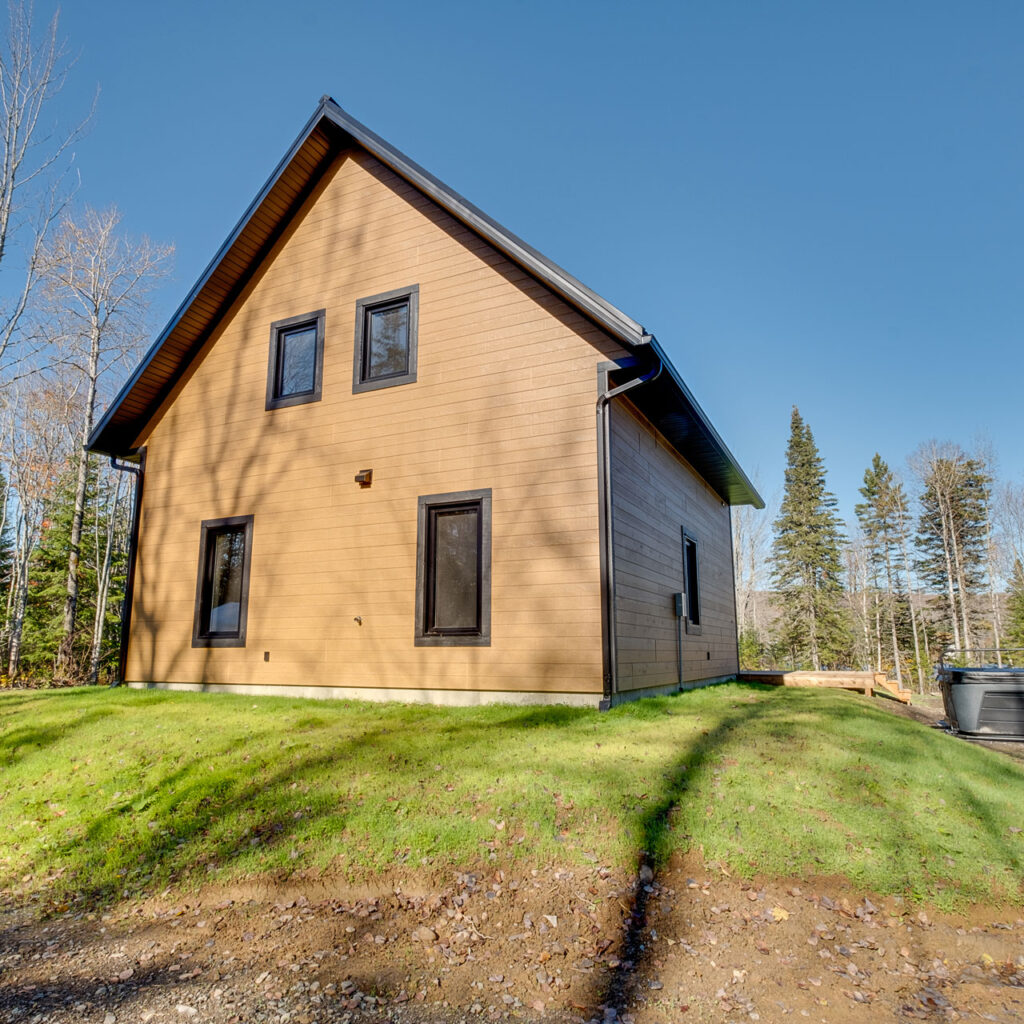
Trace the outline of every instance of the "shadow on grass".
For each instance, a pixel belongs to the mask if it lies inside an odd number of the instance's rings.
[[[659,798],[647,808],[640,818],[636,873],[633,884],[633,892],[617,954],[618,966],[612,969],[603,987],[595,995],[594,1004],[621,1014],[635,1003],[638,985],[645,980],[650,953],[647,941],[648,906],[659,872],[665,868],[671,855],[680,846],[673,832],[686,831],[687,824],[698,811],[687,799],[687,792],[698,785],[730,746],[733,730],[764,718],[769,709],[765,700],[748,698],[744,703],[731,705],[735,713],[723,715],[719,722],[684,747],[664,772],[665,788]],[[752,684],[733,684],[738,691],[748,690],[763,695],[768,688]],[[664,702],[652,702],[651,711]],[[682,695],[667,700],[680,700]]]
[[[167,733],[147,733],[144,746],[132,747],[119,721],[98,727],[126,762],[158,756],[159,736],[175,737],[165,756],[139,768],[126,790],[118,800],[98,791],[76,835],[55,833],[38,866],[74,865],[58,884],[83,904],[100,905],[171,882],[202,881],[208,868],[262,871],[259,854],[287,873],[291,847],[318,840],[367,868],[415,866],[444,830],[456,830],[452,844],[440,850],[438,865],[486,858],[490,849],[510,858],[552,849],[550,840],[604,812],[608,834],[623,837],[632,849],[635,877],[626,919],[614,950],[620,963],[594,989],[592,1003],[620,1011],[636,1002],[648,970],[649,899],[672,853],[705,841],[710,826],[705,807],[723,761],[748,758],[743,770],[767,770],[781,757],[789,770],[812,780],[817,755],[828,754],[814,799],[874,814],[871,829],[882,847],[899,851],[911,844],[901,825],[918,812],[929,786],[909,777],[911,765],[925,765],[925,779],[944,769],[935,756],[964,750],[926,728],[874,708],[862,698],[783,692],[753,683],[627,705],[605,715],[567,708],[502,707],[456,712],[426,707],[323,704],[263,698],[257,710],[250,698],[123,693],[82,707],[65,732],[96,722],[123,707],[134,716],[148,708]],[[995,860],[1011,874],[1022,867],[1015,836],[1007,835],[991,790],[1015,793],[1022,777],[1016,765],[968,748],[967,769],[941,792],[963,803]],[[912,886],[919,860],[893,860],[892,875]],[[782,837],[802,858],[814,836]],[[491,813],[514,826],[492,832],[485,823]],[[513,827],[523,830],[531,842],[512,846]],[[584,814],[568,805],[596,795]],[[416,827],[406,828],[402,813],[408,803]],[[656,728],[662,719],[679,724],[674,730]]]
[[[0,766],[10,766],[18,760],[58,743],[75,730],[80,729],[110,716],[113,712],[107,709],[94,709],[81,714],[71,726],[66,722],[50,724],[42,724],[31,722],[21,723],[11,728],[0,728]]]

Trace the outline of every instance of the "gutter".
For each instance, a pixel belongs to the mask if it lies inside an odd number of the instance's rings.
[[[117,678],[112,685],[122,685],[125,681],[136,566],[146,457],[146,448],[141,448],[135,453],[139,459],[137,465],[119,460],[117,456],[110,456],[110,465],[115,470],[132,474],[136,477],[128,555],[128,565],[122,609],[120,631],[120,640]]]
[[[610,403],[614,398],[642,385],[657,380],[665,366],[659,349],[652,346],[657,362],[655,368],[645,374],[617,387],[607,390],[608,367],[599,368],[600,393],[596,405],[598,448],[598,466],[600,565],[602,588],[603,686],[603,694],[599,706],[600,710],[610,710],[617,688],[617,651],[615,633],[614,584],[610,447]],[[655,342],[654,336],[645,334],[645,341]],[[611,364],[611,368],[620,369],[619,365]]]

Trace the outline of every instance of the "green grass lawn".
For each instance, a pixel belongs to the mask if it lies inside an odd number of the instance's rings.
[[[736,873],[803,877],[843,874],[859,887],[954,906],[968,900],[1024,902],[1024,769],[1004,757],[887,713],[871,700],[852,693],[730,684],[620,707],[608,713],[575,709],[496,706],[466,709],[102,689],[0,692],[0,887],[98,903],[175,884],[328,866],[353,877],[399,865],[477,865],[484,861],[635,866],[643,850],[659,863],[674,851],[699,850]]]

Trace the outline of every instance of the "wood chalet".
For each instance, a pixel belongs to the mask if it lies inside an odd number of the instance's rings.
[[[95,429],[89,445],[138,477],[120,679],[133,686],[472,704],[486,701],[555,702],[595,706],[729,677],[738,670],[729,506],[763,502],[656,341],[644,328],[523,242],[325,98]]]

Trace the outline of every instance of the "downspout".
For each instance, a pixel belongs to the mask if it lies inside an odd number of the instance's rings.
[[[129,545],[128,563],[121,619],[119,656],[117,677],[113,685],[122,685],[125,680],[138,544],[141,508],[146,458],[146,448],[140,448],[137,453],[139,460],[137,465],[119,461],[116,456],[110,456],[110,465],[115,470],[132,474],[136,477]]]
[[[617,654],[615,634],[613,546],[612,539],[612,510],[610,444],[610,403],[612,399],[646,383],[654,381],[662,373],[663,363],[657,349],[652,346],[657,362],[655,368],[646,374],[600,394],[596,405],[598,448],[599,527],[602,587],[603,681],[603,695],[599,706],[600,710],[609,710],[616,692]],[[647,336],[651,342],[654,336]]]

